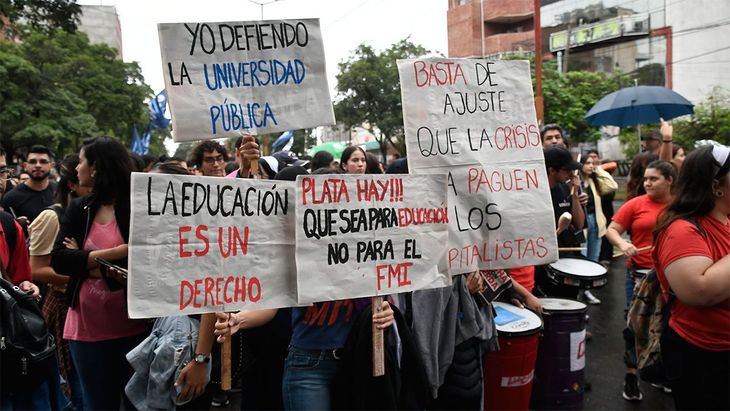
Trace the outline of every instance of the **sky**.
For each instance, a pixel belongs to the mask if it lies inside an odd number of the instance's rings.
[[[382,50],[407,37],[415,44],[422,45],[428,50],[447,55],[447,45],[446,12],[449,0],[279,0],[274,2],[270,0],[101,0],[95,1],[79,0],[79,4],[116,6],[122,30],[123,57],[126,62],[135,61],[139,63],[146,82],[156,94],[164,88],[164,84],[157,28],[157,23],[170,22],[219,22],[260,20],[262,7],[258,3],[268,3],[263,6],[263,16],[265,20],[319,18],[327,63],[327,74],[330,91],[334,94],[337,63],[348,58],[353,50],[361,43],[366,43],[378,50]]]

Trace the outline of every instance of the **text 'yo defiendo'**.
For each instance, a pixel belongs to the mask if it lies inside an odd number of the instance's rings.
[[[257,218],[287,214],[289,206],[287,189],[277,189],[274,183],[270,189],[262,189],[258,187],[242,187],[226,184],[211,184],[196,182],[168,181],[164,197],[152,195],[152,177],[149,177],[147,187],[147,215],[151,217],[162,215],[189,217],[201,214],[208,216],[221,216],[220,221],[236,221],[230,217]],[[218,306],[249,301],[255,303],[261,299],[264,292],[264,285],[257,276],[243,274],[219,273],[180,282],[180,294],[179,307],[181,311],[189,306],[195,308]],[[182,225],[177,227],[178,258],[191,260],[212,255],[218,256],[224,260],[231,258],[248,256],[249,250],[249,241],[254,234],[249,225],[229,225],[211,226],[204,224]]]

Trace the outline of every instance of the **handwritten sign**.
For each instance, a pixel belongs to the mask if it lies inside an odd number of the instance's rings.
[[[319,175],[315,176],[298,176],[296,183],[296,261],[298,269],[298,302],[306,303],[391,294],[429,288],[445,287],[452,283],[445,262],[448,231],[448,217],[445,176],[370,175],[352,176]]]
[[[173,122],[174,137],[176,142],[238,136],[242,131],[251,134],[266,133],[335,124],[334,116],[326,76],[324,51],[318,19],[294,20],[212,23],[158,23],[164,75]]]
[[[528,62],[522,61],[498,61],[446,59],[398,60],[401,85],[407,153],[410,171],[415,174],[447,173],[448,181],[450,233],[448,256],[449,267],[455,275],[477,269],[491,269],[544,264],[557,260],[557,246],[551,200],[534,107]]]
[[[296,306],[296,270],[293,259],[294,251],[294,183],[290,182],[136,173],[132,174],[132,211],[129,248],[128,311],[130,319],[201,313]]]

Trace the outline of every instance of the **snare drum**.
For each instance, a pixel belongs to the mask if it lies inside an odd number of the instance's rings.
[[[574,286],[583,289],[589,289],[603,287],[608,282],[608,274],[607,269],[600,264],[586,259],[574,258],[561,258],[557,261],[546,266],[546,273],[551,282],[557,285],[563,285]]]
[[[643,280],[646,276],[652,269],[646,268],[639,268],[635,269],[632,269],[633,276],[635,283],[641,281],[639,280]]]
[[[585,314],[587,310],[587,305],[579,301],[555,298],[540,298],[543,307],[544,323],[543,337],[540,341],[535,373],[535,380],[531,404],[533,409],[583,409],[585,353]]]
[[[527,309],[500,302],[494,302],[496,327],[499,334],[500,351],[487,353],[484,368],[484,410],[528,410],[536,363],[539,339],[539,332],[542,328],[542,320],[538,315]]]

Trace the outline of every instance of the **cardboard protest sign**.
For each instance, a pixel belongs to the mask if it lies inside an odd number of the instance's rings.
[[[445,264],[448,229],[448,217],[445,176],[375,175],[313,175],[297,177],[296,185],[296,254],[298,290],[298,300],[301,304],[314,302],[373,296],[448,286],[452,283]]]
[[[450,234],[448,256],[449,266],[453,274],[470,272],[478,268],[489,269],[545,264],[557,260],[557,246],[553,213],[539,130],[536,120],[528,62],[524,61],[498,61],[451,59],[398,60],[409,168],[413,174],[447,173],[448,178]]]
[[[128,310],[129,318],[140,318],[187,314],[296,306],[296,268],[294,264],[294,182],[140,173],[133,173],[129,245]]]
[[[172,118],[175,142],[238,136],[241,132],[255,134],[299,129],[335,123],[333,110],[326,78],[324,49],[318,19],[293,20],[211,23],[158,23],[164,76]]]

